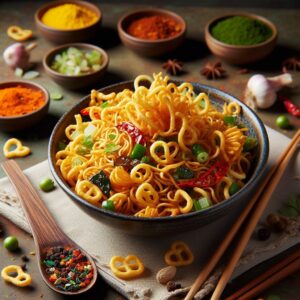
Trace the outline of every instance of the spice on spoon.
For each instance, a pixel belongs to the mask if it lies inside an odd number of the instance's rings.
[[[47,250],[45,258],[42,263],[45,267],[45,271],[47,275],[49,281],[57,288],[63,291],[74,292],[87,287],[91,282],[94,276],[94,270],[91,262],[87,258],[81,251],[80,249],[75,249],[68,246],[62,247],[52,247]]]

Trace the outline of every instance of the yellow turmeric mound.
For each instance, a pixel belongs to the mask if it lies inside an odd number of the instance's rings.
[[[74,4],[64,4],[48,9],[42,17],[42,22],[46,25],[53,28],[65,30],[72,29],[78,29],[86,27],[91,25],[97,21],[97,15],[92,11],[81,6]]]

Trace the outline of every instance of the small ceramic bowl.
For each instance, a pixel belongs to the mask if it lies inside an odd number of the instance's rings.
[[[155,57],[160,56],[177,48],[183,41],[185,37],[186,31],[186,24],[183,18],[173,12],[167,10],[159,9],[144,9],[142,10],[138,10],[125,15],[119,20],[118,25],[118,32],[121,40],[124,45],[138,54],[142,56]],[[148,40],[135,37],[129,34],[127,30],[129,25],[135,20],[146,17],[150,17],[153,16],[159,16],[168,17],[173,19],[181,25],[182,29],[177,35],[169,38],[156,40]]]
[[[205,40],[208,47],[213,54],[225,60],[230,63],[240,65],[248,64],[253,63],[262,59],[268,55],[274,48],[276,44],[278,34],[276,26],[271,22],[265,18],[254,14],[242,13],[234,13],[232,14],[224,15],[213,19],[209,21],[205,28]],[[214,38],[211,33],[211,30],[214,25],[221,20],[225,19],[234,16],[243,16],[258,20],[267,25],[272,31],[272,35],[265,41],[261,43],[253,45],[233,45],[224,43]]]
[[[109,62],[109,58],[107,53],[103,49],[93,45],[81,43],[76,43],[72,44],[67,44],[59,46],[53,49],[44,56],[43,63],[44,68],[47,74],[56,82],[66,88],[71,89],[79,89],[91,86],[96,84],[100,81],[107,69]],[[51,66],[55,56],[56,55],[62,52],[69,47],[73,47],[78,48],[82,50],[89,51],[95,50],[101,53],[103,59],[102,64],[100,69],[91,73],[84,75],[74,76],[76,75],[68,75],[62,74],[52,69]]]
[[[70,0],[65,0],[61,1],[57,1],[51,2],[43,6],[36,12],[35,17],[35,22],[38,29],[41,34],[47,39],[52,42],[56,44],[60,44],[87,41],[93,39],[99,31],[100,25],[102,18],[102,14],[100,9],[95,5],[91,3],[86,1]],[[69,29],[65,30],[53,28],[46,25],[41,21],[42,17],[46,11],[53,7],[68,3],[76,4],[87,9],[94,12],[97,16],[97,21],[89,26],[79,29]]]
[[[19,131],[27,129],[38,123],[47,113],[49,108],[50,99],[48,91],[40,85],[32,82],[24,81],[12,81],[0,83],[0,90],[2,89],[19,86],[41,91],[44,97],[44,104],[38,109],[24,115],[10,116],[0,116],[0,131]]]
[[[74,123],[74,115],[78,114],[83,108],[87,107],[91,97],[87,96],[77,103],[67,112],[62,117],[55,126],[49,141],[48,156],[50,169],[57,183],[77,205],[92,217],[100,222],[124,232],[132,234],[158,236],[162,234],[175,233],[196,229],[202,226],[215,222],[224,215],[233,210],[237,212],[248,203],[263,177],[264,171],[268,157],[269,146],[267,133],[264,125],[255,112],[239,100],[228,94],[213,87],[202,85],[198,83],[192,83],[195,93],[205,92],[210,95],[211,102],[221,110],[225,103],[238,102],[242,109],[241,122],[249,128],[249,135],[257,138],[259,146],[257,156],[251,166],[246,184],[242,189],[227,200],[212,206],[208,209],[194,212],[188,214],[171,217],[144,218],[117,213],[94,206],[76,194],[63,177],[55,157],[58,150],[59,142],[65,139],[65,128],[69,125]],[[113,92],[117,93],[126,89],[134,90],[134,85],[133,81],[123,82],[100,89],[105,95]],[[172,82],[178,85],[182,84],[182,81],[173,80]]]

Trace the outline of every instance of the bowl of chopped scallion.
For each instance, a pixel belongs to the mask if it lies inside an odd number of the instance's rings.
[[[62,45],[53,49],[44,56],[43,65],[46,72],[54,81],[66,88],[75,89],[85,88],[96,84],[103,76],[108,66],[109,58],[107,54],[103,49],[93,45],[81,43],[74,44],[70,44]]]

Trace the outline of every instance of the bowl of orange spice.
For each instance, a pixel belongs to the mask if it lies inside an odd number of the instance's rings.
[[[48,112],[49,104],[49,94],[47,90],[38,84],[26,81],[13,81],[9,82],[0,83],[0,131],[15,131],[27,129],[39,122]]]
[[[186,32],[186,23],[182,17],[175,13],[168,10],[160,9],[144,9],[132,12],[125,15],[118,21],[118,32],[121,40],[124,45],[138,54],[143,56],[154,57],[160,56],[173,50],[180,46],[184,40]]]

